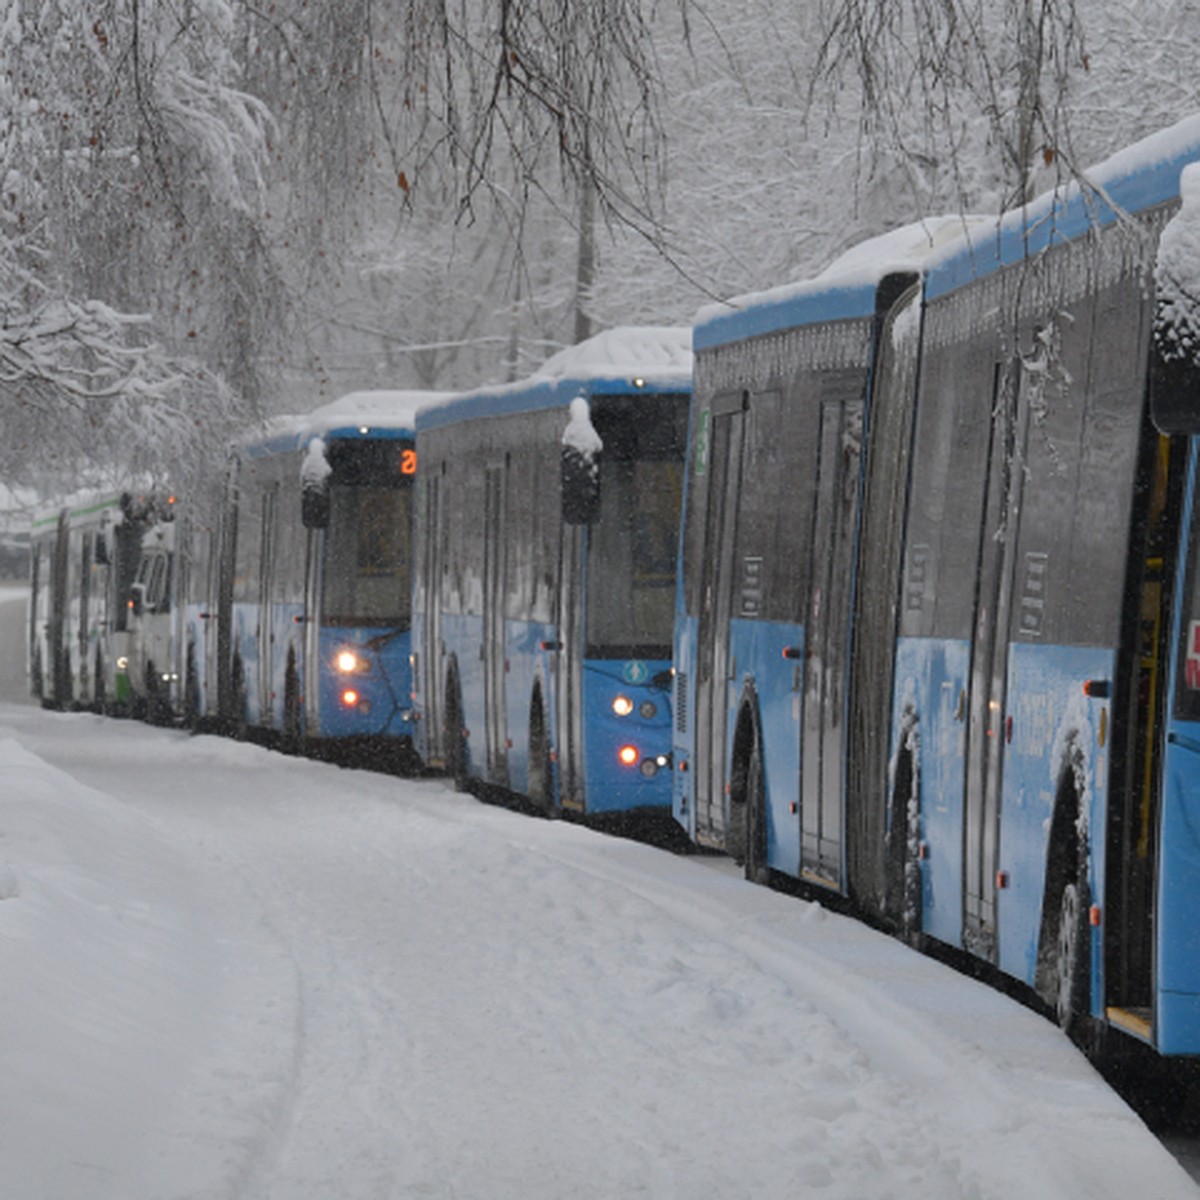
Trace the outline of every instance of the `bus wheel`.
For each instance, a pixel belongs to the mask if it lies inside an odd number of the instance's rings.
[[[183,706],[183,717],[185,726],[190,729],[195,729],[199,723],[200,711],[199,680],[194,643],[189,643],[185,663]]]
[[[444,757],[446,770],[452,779],[456,790],[469,791],[468,755],[461,700],[461,694],[455,677],[451,676],[448,681],[445,696]]]
[[[145,708],[144,717],[147,722],[153,725],[164,725],[169,723],[170,711],[168,702],[162,692],[158,675],[153,663],[147,663],[145,670]]]
[[[1086,888],[1072,879],[1063,886],[1060,902],[1054,960],[1055,982],[1054,996],[1055,1014],[1059,1024],[1066,1032],[1072,1032],[1085,1014],[1089,960],[1088,906]]]
[[[298,674],[296,669],[294,653],[290,651],[285,673],[285,689],[283,719],[283,747],[287,753],[299,754],[301,748],[301,711]]]
[[[232,709],[229,720],[230,735],[239,740],[245,740],[248,730],[247,705],[244,664],[239,654],[234,658],[230,688]]]
[[[531,710],[530,720],[528,796],[531,803],[536,812],[547,817],[555,816],[555,807],[549,745],[540,695],[535,697]]]
[[[98,647],[95,658],[93,691],[94,701],[93,707],[97,713],[106,714],[108,710],[104,664],[103,658]]]
[[[910,942],[919,938],[922,922],[922,882],[920,864],[920,812],[914,750],[907,745],[898,756],[893,778],[891,818],[886,840],[886,906],[894,929]]]
[[[744,864],[745,878],[754,883],[765,884],[769,882],[769,871],[767,857],[766,794],[761,749],[756,735],[747,770],[746,787]]]

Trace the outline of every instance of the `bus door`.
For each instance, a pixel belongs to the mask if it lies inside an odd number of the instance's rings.
[[[965,803],[963,837],[963,939],[965,948],[980,957],[993,961],[996,954],[996,897],[1006,692],[1009,617],[1018,532],[1023,449],[1028,412],[1027,386],[1016,389],[1008,372],[999,364],[993,374],[992,417],[983,486],[982,522],[978,532],[975,598],[966,705]]]
[[[506,654],[505,635],[505,577],[506,571],[505,466],[487,467],[485,474],[483,610],[483,668],[488,777],[491,782],[503,786],[507,784],[505,692]]]
[[[423,493],[420,515],[424,536],[422,569],[424,610],[422,616],[423,661],[417,663],[424,700],[423,722],[426,752],[441,762],[445,751],[442,742],[443,685],[442,598],[441,589],[445,546],[443,521],[441,479],[439,475],[422,476],[420,483]]]
[[[566,808],[581,811],[585,805],[584,780],[582,712],[583,666],[584,650],[582,616],[585,591],[583,572],[587,526],[564,523],[562,523],[558,596],[558,631],[560,650],[556,657],[557,735],[557,754],[560,803]]]
[[[809,604],[806,622],[803,716],[801,735],[801,876],[835,887],[841,886],[847,695],[855,552],[859,515],[863,405],[860,374],[855,373],[853,397],[827,397],[821,402]],[[829,376],[825,387],[846,387],[836,376]]]
[[[696,827],[699,838],[724,846],[732,839],[731,848],[737,849],[738,830],[729,831],[725,785],[726,733],[729,705],[728,686],[737,669],[729,654],[730,621],[736,584],[738,509],[742,478],[748,393],[740,392],[717,397],[712,407],[708,467],[709,476],[703,560],[714,568],[702,583],[697,652],[695,771]]]
[[[1162,733],[1178,718],[1193,722],[1200,713],[1200,628],[1195,600],[1196,544],[1191,547],[1183,581],[1180,629],[1172,631],[1172,594],[1187,538],[1181,533],[1180,516],[1187,457],[1185,440],[1145,431],[1135,498],[1145,504],[1145,517],[1135,516],[1127,604],[1136,604],[1136,612],[1127,612],[1119,689],[1113,705],[1124,704],[1124,739],[1113,741],[1114,776],[1123,779],[1110,810],[1106,878],[1105,961],[1105,1002],[1110,1020],[1148,1038],[1153,1015],[1155,963],[1155,909],[1160,867],[1158,849],[1164,754],[1179,762],[1195,751],[1188,737],[1172,732],[1165,747]],[[1167,691],[1170,646],[1182,649],[1174,697]]]

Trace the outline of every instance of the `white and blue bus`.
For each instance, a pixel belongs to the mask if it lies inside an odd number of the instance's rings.
[[[230,727],[330,757],[352,756],[362,764],[403,765],[412,754],[411,667],[412,507],[417,470],[414,418],[418,406],[441,399],[441,392],[355,392],[306,416],[276,419],[263,434],[236,449],[230,472],[214,608],[199,615],[191,642],[203,646],[209,687],[204,709]]]
[[[1200,514],[1196,510],[1200,401],[1189,300],[1200,265],[1187,257],[1200,217],[1180,175],[1200,154],[1200,122],[1192,120],[1125,151],[1072,185],[905,261],[865,252],[851,269],[701,317],[694,332],[696,377],[676,631],[674,815],[694,839],[738,855],[751,878],[782,877],[851,902],[863,914],[919,941],[960,951],[1039,994],[1064,1025],[1101,1040],[1116,1030],[1171,1056],[1200,1054]]]
[[[567,813],[601,821],[653,814],[670,821],[670,672],[680,501],[691,379],[690,331],[685,328],[613,329],[553,357],[531,379],[473,391],[418,412],[417,443],[421,457],[414,604],[415,679],[418,747],[426,763],[448,769],[462,787],[496,788],[547,814]]]
[[[189,518],[179,520],[174,496],[162,489],[148,488],[140,491],[80,492],[48,506],[34,516],[30,542],[30,585],[28,663],[31,691],[46,707],[86,709],[167,719],[182,709],[181,596],[187,565],[179,549],[192,543]]]

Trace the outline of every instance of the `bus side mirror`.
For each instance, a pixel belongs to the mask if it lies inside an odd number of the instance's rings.
[[[308,444],[300,469],[301,497],[301,517],[303,526],[308,529],[327,529],[330,518],[330,477],[332,470],[328,459],[326,444],[322,438],[314,437]]]
[[[1151,354],[1150,417],[1161,434],[1200,434],[1200,267],[1195,250],[1197,222],[1200,217],[1200,164],[1192,163],[1184,167],[1179,180],[1180,208],[1167,222],[1160,233],[1154,270],[1155,298]]]
[[[328,489],[324,487],[306,487],[302,489],[301,508],[302,525],[309,529],[326,529],[329,523],[330,513],[330,499]]]
[[[568,525],[590,525],[596,520],[599,511],[600,494],[599,466],[594,457],[583,455],[570,446],[563,446],[561,458],[562,511],[563,522]]]
[[[146,585],[141,582],[135,582],[131,586],[128,604],[130,614],[134,617],[139,617],[143,614],[145,603]]]
[[[1153,351],[1150,387],[1150,408],[1152,421],[1157,430],[1163,435],[1200,433],[1200,368],[1192,354],[1178,352],[1171,354],[1164,353],[1156,331],[1155,344]]]

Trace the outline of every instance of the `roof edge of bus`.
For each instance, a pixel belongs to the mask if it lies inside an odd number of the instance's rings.
[[[660,394],[665,392],[690,393],[692,372],[691,329],[687,327],[649,326],[641,327],[616,327],[554,354],[537,372],[514,382],[484,386],[461,392],[442,402],[423,407],[417,414],[417,431],[428,430],[487,415],[501,415],[564,406],[577,396]]]
[[[887,277],[898,274],[920,275],[928,262],[982,218],[955,214],[926,218],[853,245],[814,277],[739,297],[718,305],[706,305],[697,315],[693,338],[696,351],[815,324],[865,318],[874,315],[878,288]]]
[[[449,392],[426,390],[382,390],[354,391],[308,413],[284,415],[268,419],[257,433],[238,443],[238,449],[252,457],[303,449],[312,438],[397,438],[412,437],[415,431],[416,414],[422,406],[439,402],[455,395]]]
[[[926,298],[932,300],[1057,245],[1072,242],[1092,230],[1114,224],[1124,215],[1148,211],[1179,198],[1182,167],[1200,158],[1200,114],[1195,114],[1135,142],[1065,183],[1047,191],[1025,205],[968,230],[927,272]]]
[[[131,496],[166,491],[145,481],[140,485],[130,485],[123,487],[81,488],[73,492],[41,501],[32,506],[30,517],[31,528],[38,528],[55,523],[65,513],[71,521],[113,510],[118,518],[123,518],[123,506],[129,502]]]

